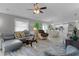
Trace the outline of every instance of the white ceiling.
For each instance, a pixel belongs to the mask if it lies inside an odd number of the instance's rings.
[[[39,5],[44,6],[48,7],[47,8],[46,10],[42,10],[45,12],[42,14],[38,14],[40,15],[33,14],[33,11],[32,10],[28,10],[28,9],[32,9],[33,5],[33,3],[13,3],[15,4],[9,3],[5,4],[4,2],[4,4],[0,4],[0,12],[3,13],[9,14],[16,15],[24,17],[29,18],[36,20],[41,20],[42,21],[55,23],[66,22],[73,21],[74,19],[78,19],[79,19],[78,15],[79,17],[78,13],[79,15],[79,4],[77,3],[71,3],[73,4],[69,3],[43,3]],[[75,18],[75,14],[76,14],[76,18]]]

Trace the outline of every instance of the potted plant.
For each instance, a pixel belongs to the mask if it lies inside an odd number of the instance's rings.
[[[42,26],[41,22],[37,20],[34,24],[34,27],[32,28],[37,28],[35,29],[39,30],[43,27]]]

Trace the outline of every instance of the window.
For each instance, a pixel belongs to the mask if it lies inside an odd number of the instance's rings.
[[[29,22],[19,21],[15,21],[15,31],[20,31],[29,30]]]
[[[48,25],[44,23],[42,25],[42,29],[46,32],[48,29]]]

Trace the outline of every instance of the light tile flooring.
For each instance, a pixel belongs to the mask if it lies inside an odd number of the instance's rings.
[[[18,50],[17,51],[5,53],[6,56],[44,56],[46,54],[43,52],[50,51],[51,51],[53,55],[64,55],[65,54],[65,50],[63,42],[61,42],[61,39],[59,42],[59,38],[54,39],[53,37],[53,40],[39,40],[38,43],[33,43],[33,47],[26,45],[25,45]]]
[[[4,54],[0,49],[0,56],[4,56]]]

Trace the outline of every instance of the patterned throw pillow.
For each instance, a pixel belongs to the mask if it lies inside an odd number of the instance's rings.
[[[15,38],[22,38],[20,32],[15,32]]]
[[[25,37],[25,33],[24,32],[20,32],[20,34],[22,38]]]

